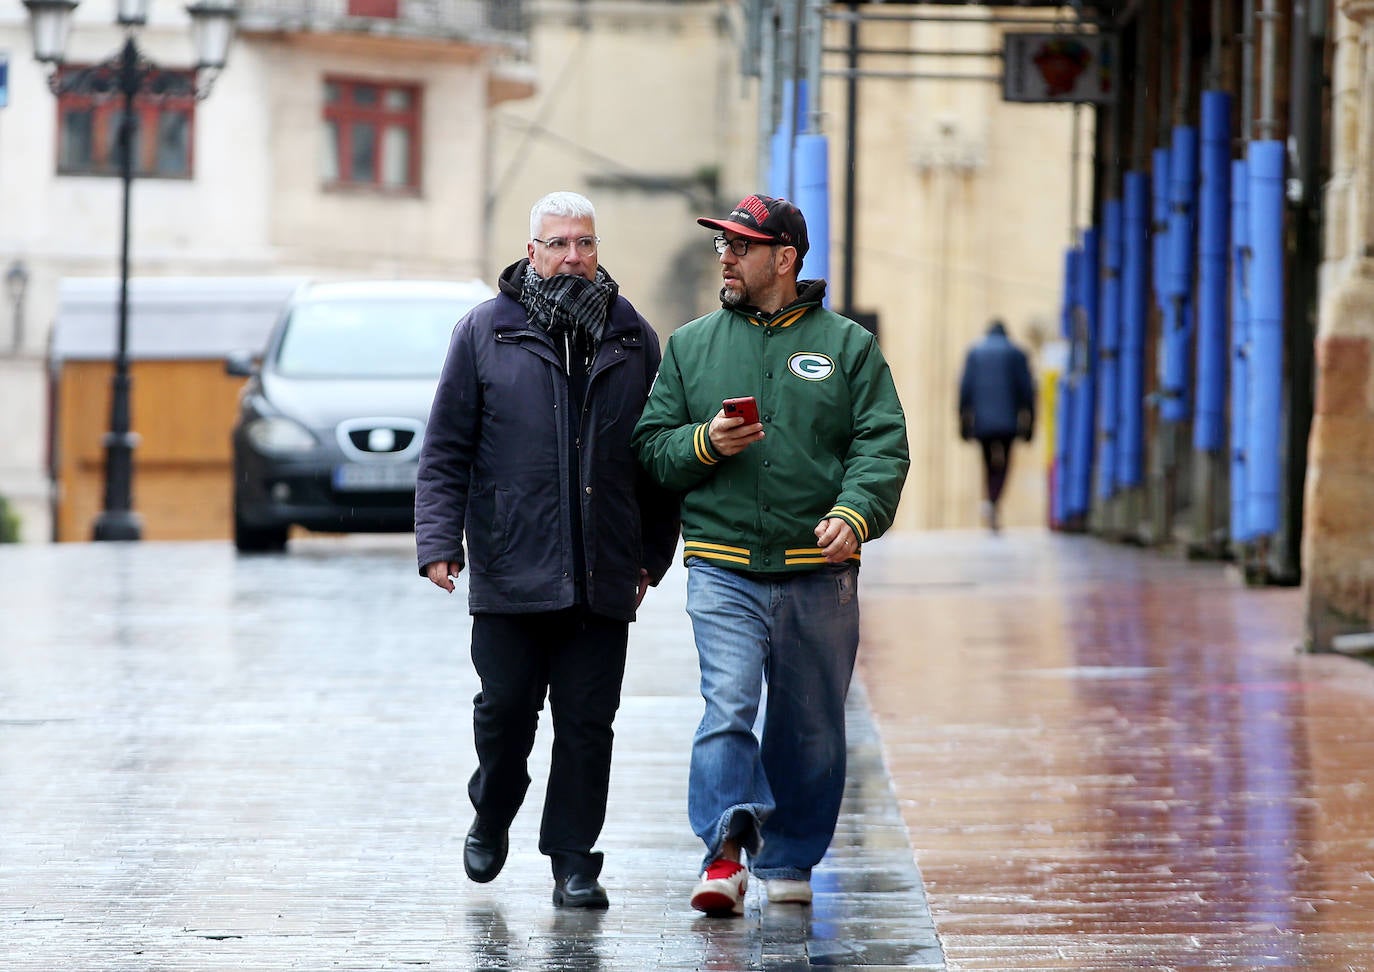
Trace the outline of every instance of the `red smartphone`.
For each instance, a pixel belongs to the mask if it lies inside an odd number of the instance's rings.
[[[722,402],[724,414],[728,417],[743,417],[745,425],[759,423],[759,415],[756,401],[753,396],[727,399]]]

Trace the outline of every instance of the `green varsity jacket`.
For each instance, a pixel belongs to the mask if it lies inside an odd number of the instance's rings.
[[[696,556],[721,566],[764,573],[814,569],[825,562],[813,531],[822,518],[840,517],[850,525],[860,543],[880,536],[892,524],[909,463],[904,416],[888,366],[873,335],[857,324],[820,306],[816,298],[824,283],[806,281],[803,298],[769,318],[752,311],[720,310],[681,326],[667,341],[660,369],[632,440],[642,464],[661,485],[683,494],[682,521],[685,560]],[[723,399],[751,395],[757,399],[766,437],[734,456],[721,456],[711,446],[707,430]]]

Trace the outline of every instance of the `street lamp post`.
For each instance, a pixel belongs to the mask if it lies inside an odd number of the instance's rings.
[[[146,58],[136,44],[135,31],[146,23],[150,0],[118,0],[116,22],[127,31],[119,52],[99,64],[67,72],[60,70],[72,14],[80,0],[22,0],[29,11],[35,59],[54,65],[48,83],[54,94],[80,93],[95,96],[119,96],[123,104],[116,139],[122,190],[122,204],[117,337],[109,425],[104,441],[106,461],[103,509],[95,521],[93,535],[96,541],[140,540],[142,533],[141,518],[132,509],[133,452],[138,438],[131,430],[130,413],[131,381],[128,354],[128,302],[131,187],[135,172],[136,99],[142,96],[156,97],[179,91],[186,84],[183,73],[163,69]],[[205,98],[216,74],[225,65],[237,14],[237,0],[197,0],[186,7],[191,16],[193,41],[196,51],[196,97]]]
[[[12,333],[11,346],[13,353],[18,354],[24,349],[24,301],[29,279],[28,270],[22,260],[16,258],[10,265],[5,276],[6,289],[11,302],[12,314]]]

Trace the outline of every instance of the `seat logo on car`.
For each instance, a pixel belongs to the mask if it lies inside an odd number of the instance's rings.
[[[788,360],[788,367],[790,371],[799,377],[810,381],[819,381],[828,378],[833,372],[835,367],[833,360],[824,354],[811,352],[799,352],[792,355]]]
[[[413,418],[378,416],[343,420],[336,428],[336,439],[345,457],[351,461],[374,462],[409,461],[417,456],[422,442],[424,423]]]
[[[367,447],[369,451],[378,453],[389,452],[395,450],[396,440],[395,431],[390,428],[374,428],[367,435]]]

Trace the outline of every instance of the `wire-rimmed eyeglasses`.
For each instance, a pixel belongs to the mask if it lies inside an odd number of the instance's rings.
[[[569,246],[573,246],[579,255],[587,256],[595,252],[599,243],[599,236],[584,236],[571,240],[560,237],[556,237],[545,240],[532,237],[532,241],[543,245],[556,255],[566,254]]]

